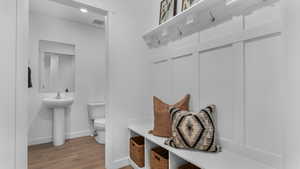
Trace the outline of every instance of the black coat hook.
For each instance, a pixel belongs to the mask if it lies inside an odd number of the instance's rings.
[[[211,22],[215,22],[216,20],[216,19],[211,11],[209,11],[209,14],[211,18]]]
[[[183,33],[178,26],[177,29],[181,38],[182,34],[183,36]]]

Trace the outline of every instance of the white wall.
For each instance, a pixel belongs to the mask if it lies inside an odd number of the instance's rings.
[[[281,28],[281,5],[278,4],[259,10],[245,17],[237,17],[225,23],[169,44],[160,48],[152,50],[150,55],[152,59],[153,89],[153,94],[162,98],[171,104],[182,97],[187,93],[191,94],[192,110],[198,111],[208,104],[216,104],[218,108],[217,114],[219,133],[223,148],[231,150],[276,168],[280,168],[282,164],[282,129],[283,125],[281,121],[284,113],[283,101],[281,89],[281,84],[284,79],[280,74],[281,64],[284,58],[283,51]],[[159,0],[152,2],[158,4]],[[158,5],[155,10],[158,11],[159,7]],[[158,18],[157,14],[153,17]]]
[[[300,148],[299,144],[300,140],[300,135],[299,131],[300,125],[299,121],[300,117],[299,110],[300,91],[299,89],[300,81],[299,77],[300,71],[299,67],[300,61],[299,52],[300,37],[299,28],[300,30],[299,13],[300,1],[286,0],[282,2],[283,6],[282,10],[284,23],[284,39],[285,53],[286,55],[284,61],[282,62],[283,68],[283,76],[287,78],[283,82],[284,84],[282,89],[285,100],[284,104],[286,109],[283,120],[285,125],[284,136],[283,138],[284,142],[284,169],[298,169],[300,165]]]
[[[109,0],[104,3],[107,3],[115,13],[113,13],[109,19],[109,43],[110,47],[109,52],[109,92],[108,114],[107,133],[106,155],[107,161],[107,168],[112,169],[128,164],[128,129],[127,129],[129,120],[132,119],[139,118],[143,119],[151,110],[151,103],[152,103],[149,90],[150,86],[149,76],[150,72],[148,53],[147,47],[142,39],[142,35],[150,25],[149,24],[151,6],[149,6],[150,2],[146,0],[133,0],[124,2],[119,0]]]
[[[0,72],[2,79],[0,86],[1,99],[0,110],[0,169],[27,169],[27,136],[27,112],[25,111],[26,107],[26,80],[27,68],[24,64],[27,56],[28,24],[27,25],[28,15],[26,12],[28,9],[28,1],[26,0],[19,1],[15,0],[9,1],[0,1],[0,18],[3,24],[3,25],[0,29],[0,43],[1,63]],[[20,9],[17,13],[17,8]]]
[[[65,43],[70,44],[74,44],[76,49],[75,64],[75,93],[72,94],[76,100],[69,111],[66,115],[66,132],[69,137],[75,137],[89,134],[87,107],[87,103],[90,101],[104,101],[105,92],[106,76],[105,43],[105,33],[103,29],[99,29],[78,23],[46,16],[39,14],[30,14],[30,53],[29,62],[32,68],[33,78],[33,88],[29,90],[29,127],[29,143],[33,144],[51,141],[52,133],[52,113],[42,105],[41,100],[42,98],[50,95],[54,96],[56,94],[44,94],[39,92],[39,81],[38,76],[39,69],[38,65],[39,61],[39,51],[38,44],[39,40],[45,40]]]
[[[1,97],[0,110],[1,117],[0,118],[0,168],[14,169],[15,163],[15,134],[15,119],[16,111],[15,107],[16,103],[15,92],[15,73],[16,67],[15,63],[16,53],[16,6],[16,1],[14,0],[12,1],[0,1],[0,18],[3,23],[4,27],[1,28],[0,35],[1,36],[0,41],[1,62],[0,63],[0,75],[2,78],[0,86]]]
[[[28,51],[29,23],[29,12],[28,14],[29,6],[29,0],[18,0],[17,3],[17,32],[16,30],[17,36],[17,45],[16,49],[17,53],[16,58],[16,90],[16,119],[15,117],[16,125],[16,137],[15,144],[16,142],[15,159],[15,169],[27,169],[27,153],[28,148],[27,146],[28,122],[28,118],[27,105],[28,101],[27,78],[27,69]]]

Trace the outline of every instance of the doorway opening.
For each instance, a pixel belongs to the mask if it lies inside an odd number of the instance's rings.
[[[64,169],[83,168],[95,169],[100,168],[105,168],[105,127],[107,108],[106,104],[107,100],[107,52],[107,24],[108,20],[107,11],[76,2],[72,1],[56,0],[29,0],[29,31],[28,52],[29,54],[27,62],[28,66],[28,99],[27,103],[28,115],[28,169],[49,168],[53,169],[58,168]]]

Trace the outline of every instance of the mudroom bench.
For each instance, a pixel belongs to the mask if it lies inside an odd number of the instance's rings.
[[[145,147],[145,166],[143,169],[151,169],[150,165],[151,155],[151,149],[157,147],[161,147],[165,149],[169,152],[169,169],[178,169],[178,167],[186,163],[190,163],[202,169],[276,169],[271,167],[257,161],[248,158],[234,152],[229,151],[223,148],[222,152],[218,153],[209,153],[197,151],[189,150],[176,149],[166,145],[164,143],[166,139],[154,136],[148,133],[152,128],[152,126],[147,124],[132,124],[128,126],[129,130],[129,137],[141,136],[144,137]],[[129,159],[131,166],[136,169],[142,169],[135,164],[133,160]]]

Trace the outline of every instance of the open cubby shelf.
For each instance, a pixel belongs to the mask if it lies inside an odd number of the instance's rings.
[[[218,153],[209,153],[198,151],[178,149],[173,148],[164,144],[165,138],[157,137],[148,133],[152,129],[151,125],[143,124],[138,124],[134,125],[129,125],[129,137],[138,136],[143,136],[145,139],[145,167],[142,169],[150,169],[150,161],[151,149],[155,147],[159,146],[169,151],[169,169],[177,169],[179,166],[188,162],[193,164],[204,169],[275,169],[271,167],[257,161],[248,158],[236,153],[227,150],[223,148],[222,152]],[[133,168],[137,169],[141,169],[131,160],[129,160]]]

